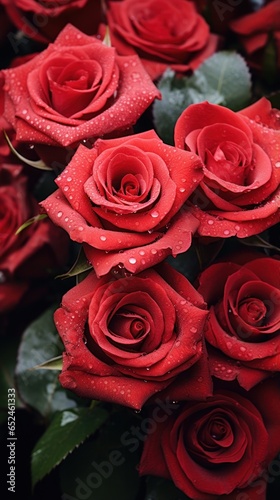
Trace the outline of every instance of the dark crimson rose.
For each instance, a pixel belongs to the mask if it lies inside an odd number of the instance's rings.
[[[0,84],[2,79],[4,98],[4,117],[16,131],[16,140],[37,145],[65,146],[67,152],[72,153],[80,141],[93,140],[106,134],[119,133],[131,127],[156,97],[161,95],[143,68],[137,56],[124,57],[117,55],[114,48],[104,45],[101,41],[82,33],[71,25],[67,25],[59,35],[54,43],[26,63],[14,68],[3,70],[0,74]]]
[[[231,29],[238,35],[243,46],[248,56],[248,60],[251,66],[257,69],[261,69],[266,57],[266,50],[269,43],[273,43],[275,54],[275,59],[274,63],[276,68],[280,69],[280,4],[279,0],[274,0],[263,7],[256,12],[242,17],[231,22],[230,25]]]
[[[150,269],[135,276],[116,279],[111,275],[98,279],[93,271],[79,284],[66,293],[62,300],[62,307],[55,312],[55,322],[65,347],[62,371],[59,378],[63,387],[72,390],[82,397],[110,401],[138,409],[142,407],[146,400],[171,383],[179,372],[186,372],[186,393],[193,390],[192,368],[204,355],[202,332],[207,312],[202,298],[187,280],[170,266],[166,264],[159,267],[157,271]],[[198,397],[204,398],[209,395],[210,378],[208,373],[208,386],[204,384]]]
[[[34,224],[16,235],[17,229],[30,218],[38,215],[38,202],[30,195],[27,184],[27,179],[22,173],[22,167],[17,165],[0,164],[0,197],[1,201],[0,208],[0,313],[10,310],[17,305],[36,280],[49,276],[51,272],[64,262],[67,255],[67,244],[64,234],[47,219]]]
[[[144,0],[140,3],[136,0],[127,0],[120,2],[108,2],[107,18],[112,44],[120,54],[127,55],[138,54],[145,68],[152,79],[156,79],[169,67],[179,72],[184,72],[195,69],[208,57],[214,53],[217,47],[217,36],[210,34],[209,27],[203,18],[197,11],[194,3],[184,0],[161,0]]]
[[[242,265],[231,262],[223,262],[212,265],[200,274],[200,285],[198,289],[208,304],[210,311],[205,327],[205,337],[210,346],[209,350],[210,366],[213,375],[224,380],[232,380],[236,378],[243,388],[249,389],[271,373],[280,371],[280,260],[265,257],[255,259]]]
[[[192,401],[185,403],[180,410],[172,415],[164,422],[158,422],[155,431],[147,436],[139,468],[140,475],[149,474],[171,479],[189,498],[199,500],[265,500],[266,481],[267,473],[261,477],[265,470],[280,448],[279,420],[280,416],[280,405],[279,384],[271,380],[257,386],[251,393],[244,395],[229,391],[215,391],[213,396],[202,402]]]
[[[201,163],[197,156],[164,144],[153,130],[143,133],[117,139],[96,141],[93,150],[80,146],[70,163],[56,181],[60,189],[41,202],[43,207],[54,222],[64,228],[69,234],[71,239],[84,244],[86,254],[98,276],[106,274],[115,266],[124,266],[129,272],[139,272],[165,259],[170,253],[174,256],[185,251],[190,247],[192,235],[198,226],[197,220],[189,214],[188,209],[182,208],[184,203],[202,177]]]
[[[3,0],[0,1],[5,7],[8,15],[17,28],[22,31],[30,38],[42,43],[48,43],[54,40],[61,30],[69,23],[70,23],[85,33],[91,35],[96,33],[101,15],[101,0]],[[12,42],[15,48],[18,48],[19,42],[14,38]]]
[[[191,151],[200,157],[204,165],[204,177],[199,186],[191,198],[191,212],[201,222],[197,233],[202,236],[219,237],[225,237],[236,236],[242,238],[260,233],[280,221],[280,201],[279,190],[280,176],[279,145],[280,141],[279,118],[279,111],[272,109],[270,103],[267,99],[263,98],[251,106],[236,113],[224,107],[205,102],[189,106],[180,116],[175,127],[175,143],[177,147]]]

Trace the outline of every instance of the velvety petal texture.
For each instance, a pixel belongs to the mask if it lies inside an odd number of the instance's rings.
[[[107,134],[116,133],[129,129],[159,94],[137,56],[124,57],[117,55],[114,48],[104,45],[100,40],[86,35],[71,25],[67,25],[60,33],[53,44],[26,63],[14,68],[1,71],[1,89],[4,93],[4,117],[16,131],[16,139],[34,145],[38,144],[68,147],[68,154],[73,153],[78,144],[84,140],[93,142],[97,138]]]
[[[189,498],[198,500],[235,499],[250,499],[265,498],[266,482],[262,475],[279,447],[279,434],[275,436],[275,426],[279,420],[279,386],[272,379],[258,386],[248,394],[217,390],[213,396],[202,402],[194,401],[185,403],[181,408],[170,413],[170,417],[163,422],[158,423],[155,431],[147,436],[139,468],[141,475],[150,474],[172,479],[177,487],[181,489]],[[278,407],[274,412],[274,401],[278,402]]]
[[[197,230],[198,223],[184,204],[203,176],[201,161],[196,155],[164,144],[153,130],[143,133],[116,139],[96,141],[93,150],[80,146],[70,163],[56,180],[59,189],[41,203],[52,220],[68,232],[71,239],[83,244],[88,258],[99,276],[106,274],[113,268],[120,266],[133,273],[147,268],[159,262],[172,253],[174,256],[187,250],[191,243],[192,234]]]
[[[223,262],[212,265],[201,273],[199,291],[207,303],[210,310],[205,327],[205,337],[207,342],[212,347],[208,348],[211,371],[215,377],[225,380],[237,380],[244,388],[249,389],[274,372],[280,372],[280,260],[266,257],[261,257],[250,261],[242,265],[231,262]]]
[[[114,402],[138,409],[142,407],[146,400],[170,384],[178,373],[189,371],[206,353],[203,347],[202,331],[207,313],[201,297],[188,281],[166,263],[155,270],[148,270],[135,276],[116,279],[111,275],[98,279],[93,271],[78,285],[64,295],[61,307],[55,313],[55,322],[65,347],[62,372],[59,377],[62,385],[84,397]],[[201,375],[200,368],[193,375]],[[206,391],[200,395],[205,398],[208,394]],[[192,376],[190,371],[189,382],[191,386]],[[210,385],[210,377],[208,372],[208,381]]]
[[[145,68],[152,79],[156,79],[169,67],[180,72],[185,72],[194,69],[217,50],[218,37],[209,33],[210,29],[203,17],[197,12],[195,4],[189,1],[181,0],[170,1],[144,0],[140,3],[135,0],[127,0],[123,2],[109,2],[107,13],[106,11],[112,44],[121,55],[138,54]]]
[[[204,165],[204,178],[191,198],[191,212],[200,222],[198,233],[203,236],[218,237],[224,238],[234,236],[242,238],[254,235],[263,231],[280,221],[280,166],[279,155],[280,133],[276,115],[277,110],[271,110],[271,105],[267,99],[263,98],[248,108],[236,113],[224,107],[205,102],[189,106],[180,116],[175,127],[175,143],[177,147],[191,151],[199,155]]]

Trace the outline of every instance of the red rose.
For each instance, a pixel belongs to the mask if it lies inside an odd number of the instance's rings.
[[[266,54],[265,53],[271,37],[276,51],[274,65],[280,70],[280,4],[279,0],[275,0],[260,9],[256,12],[245,16],[235,20],[230,23],[231,28],[240,38],[241,42],[244,47],[247,54],[249,63],[256,69],[261,69],[263,62],[264,64]]]
[[[49,276],[52,270],[63,263],[67,255],[67,246],[64,235],[50,221],[45,220],[33,225],[16,235],[17,229],[30,218],[38,214],[38,204],[28,191],[26,178],[22,173],[22,166],[1,164],[0,169],[0,197],[1,201],[0,212],[0,313],[10,310],[19,302],[29,289],[36,279]]]
[[[57,146],[64,146],[69,153],[83,140],[93,140],[103,135],[126,130],[133,125],[145,110],[160,93],[153,84],[136,56],[124,57],[116,55],[115,49],[104,45],[101,41],[84,34],[69,24],[60,34],[53,44],[26,63],[14,68],[3,70],[1,75],[4,93],[4,118],[16,129],[16,139],[30,143]]]
[[[198,234],[205,236],[222,237],[236,236],[242,238],[260,233],[280,221],[280,198],[279,194],[280,172],[280,165],[278,147],[280,140],[280,130],[277,130],[277,110],[271,110],[271,105],[265,97],[248,108],[236,113],[224,107],[205,102],[189,106],[180,116],[175,127],[175,143],[177,147],[189,150],[199,155],[204,165],[204,177],[191,199],[192,207],[191,211],[200,222]]]
[[[169,67],[180,72],[185,72],[189,70],[193,70],[207,58],[215,52],[217,45],[217,37],[209,33],[209,27],[202,16],[198,14],[193,3],[183,0],[164,0],[160,2],[156,0],[145,0],[140,3],[136,0],[128,0],[120,2],[109,2],[109,7],[107,11],[107,17],[112,45],[117,48],[118,53],[125,55],[138,54],[144,66],[153,80],[158,77]]]
[[[192,389],[192,368],[204,354],[202,334],[206,314],[202,298],[187,280],[170,266],[165,264],[156,271],[151,269],[132,277],[116,279],[108,275],[100,279],[92,272],[78,285],[65,294],[62,301],[62,307],[55,312],[55,322],[66,349],[63,360],[63,368],[59,378],[63,387],[70,389],[83,397],[114,402],[140,409],[147,399],[171,383],[176,375],[187,370],[189,375],[185,384],[186,392]],[[200,395],[204,398],[210,393],[205,384]]]
[[[56,181],[60,189],[41,203],[53,221],[65,229],[73,240],[84,244],[87,256],[99,276],[108,273],[114,266],[123,265],[131,272],[138,272],[161,261],[172,252],[174,256],[187,250],[191,243],[191,237],[198,224],[196,219],[188,213],[188,209],[180,209],[202,176],[201,163],[196,156],[164,144],[153,130],[141,134],[110,140],[98,140],[92,150],[80,146],[70,163]]]
[[[61,30],[69,23],[80,29],[84,33],[91,35],[96,33],[101,14],[101,0],[52,0],[46,1],[40,0],[0,0],[5,7],[10,18],[18,29],[22,31],[30,38],[42,43],[48,43],[54,40]],[[14,38],[9,37],[14,49],[18,49],[20,42]]]
[[[214,349],[209,349],[210,365],[213,375],[224,380],[232,380],[236,378],[244,388],[249,389],[272,372],[280,371],[280,260],[263,257],[241,265],[230,262],[222,262],[211,266],[201,273],[199,290],[210,308],[209,315],[205,327],[205,336],[207,341]]]
[[[280,416],[280,404],[279,385],[270,380],[263,384],[259,384],[251,394],[245,397],[231,391],[218,391],[206,401],[201,402],[193,401],[184,404],[178,414],[173,414],[164,422],[157,422],[156,430],[148,435],[145,442],[139,470],[141,475],[150,474],[172,479],[177,487],[181,489],[189,498],[199,500],[217,500],[217,498],[235,500],[265,500],[266,475],[254,483],[255,479],[261,476],[280,448],[279,420]]]

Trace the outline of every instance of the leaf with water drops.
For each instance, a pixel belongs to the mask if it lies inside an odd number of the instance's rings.
[[[33,486],[55,467],[71,452],[84,441],[89,436],[95,432],[105,421],[109,415],[107,411],[100,407],[80,408],[62,411],[56,414],[46,431],[36,444],[32,454],[32,482]]]

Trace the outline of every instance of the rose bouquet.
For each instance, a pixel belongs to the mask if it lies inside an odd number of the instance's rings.
[[[279,1],[144,0],[141,4],[135,0],[0,1],[1,18],[0,123],[0,226],[1,426],[6,464],[3,491],[32,499],[94,500],[273,500],[279,498],[280,477],[280,158]]]

